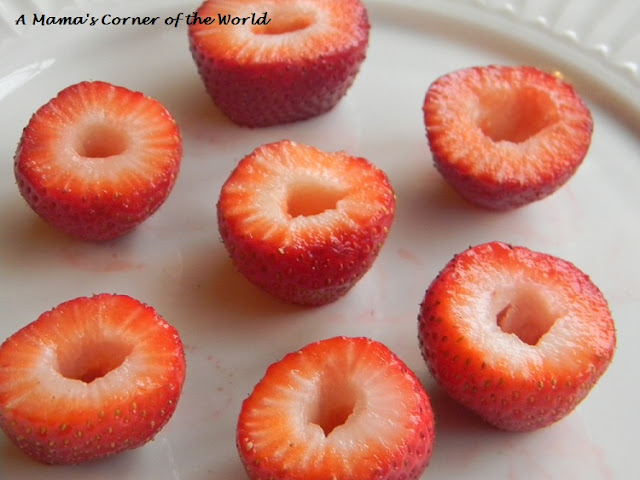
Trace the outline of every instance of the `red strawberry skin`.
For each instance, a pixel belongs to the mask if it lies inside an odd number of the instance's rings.
[[[423,108],[425,126],[434,164],[443,177],[460,195],[471,203],[486,209],[503,210],[517,208],[542,199],[554,193],[572,177],[582,163],[590,146],[593,129],[593,119],[587,106],[571,86],[558,77],[529,66],[512,67],[491,65],[464,69],[442,76],[431,84],[425,97]]]
[[[386,239],[395,214],[395,195],[386,175],[364,158],[354,157],[342,152],[328,153],[314,147],[287,140],[260,146],[241,160],[222,188],[217,206],[219,232],[232,260],[240,272],[250,281],[271,294],[285,301],[301,305],[316,306],[332,302],[346,294],[373,265]]]
[[[55,228],[75,238],[92,241],[102,241],[117,238],[129,232],[155,212],[165,201],[174,185],[179,170],[182,153],[182,140],[176,123],[169,113],[159,102],[140,93],[104,82],[97,81],[80,83],[67,87],[35,113],[24,130],[14,158],[14,169],[19,191],[30,206],[42,219]]]
[[[366,56],[370,26],[366,9],[359,0],[316,0],[302,4],[297,0],[269,0],[260,4],[261,9],[267,11],[270,22],[267,26],[218,24],[218,14],[245,17],[255,14],[255,4],[243,0],[225,1],[211,0],[203,3],[197,12],[201,18],[212,17],[216,20],[211,26],[195,22],[189,26],[190,49],[199,73],[210,96],[223,113],[235,123],[246,127],[262,127],[304,120],[329,111],[342,99],[353,83]]]
[[[151,440],[167,423],[175,411],[185,377],[185,359],[183,347],[177,331],[152,308],[124,295],[99,294],[92,297],[82,297],[62,303],[10,337],[0,347],[0,427],[15,445],[37,461],[49,464],[77,464],[113,455],[122,451],[139,447]]]
[[[616,345],[615,327],[605,298],[587,276],[571,263],[553,256],[498,242],[493,242],[471,248],[455,256],[445,267],[427,290],[419,313],[419,337],[421,350],[429,369],[442,388],[454,399],[494,426],[508,431],[528,431],[548,426],[568,415],[588,394],[610,364]]]
[[[428,396],[415,374],[383,344],[366,338],[335,337],[313,343],[269,366],[263,378],[242,405],[237,428],[237,446],[240,457],[250,479],[301,480],[339,479],[343,480],[378,479],[418,479],[427,466],[431,456],[435,434],[433,413]]]

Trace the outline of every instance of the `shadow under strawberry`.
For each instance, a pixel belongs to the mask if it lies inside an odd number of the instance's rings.
[[[304,309],[279,300],[268,294],[252,284],[235,268],[223,248],[216,248],[217,244],[213,242],[191,248],[183,253],[183,284],[181,288],[180,302],[184,302],[190,310],[202,313],[207,319],[208,324],[218,328],[226,326],[230,329],[237,328],[239,319],[249,327],[254,321],[259,323],[279,321]],[[226,312],[223,314],[211,319],[210,312]]]
[[[476,434],[477,432],[507,434],[491,426],[447,395],[445,391],[434,383],[430,385],[428,390],[436,421],[437,437],[438,441],[453,435],[468,434]]]

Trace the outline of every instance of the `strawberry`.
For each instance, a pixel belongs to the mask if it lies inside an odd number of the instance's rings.
[[[365,338],[336,337],[313,343],[271,365],[248,398],[242,404],[237,426],[237,446],[240,457],[250,479],[301,480],[417,479],[426,468],[432,452],[435,433],[433,413],[428,396],[417,377],[397,356],[381,343]]]
[[[91,297],[83,297],[68,301],[45,313],[10,337],[0,347],[0,426],[16,446],[38,461],[50,464],[75,464],[113,455],[122,451],[139,447],[151,440],[173,415],[180,395],[185,376],[185,360],[183,346],[177,332],[151,307],[124,295],[101,294]]]
[[[395,195],[385,174],[365,159],[351,156],[344,152],[328,153],[313,147],[286,140],[263,145],[241,160],[222,188],[217,206],[219,230],[223,241],[236,267],[252,282],[278,298],[301,305],[319,305],[331,302],[342,296],[369,270],[385,241],[395,213]]]
[[[419,316],[419,337],[422,353],[431,372],[437,381],[451,397],[477,414],[487,422],[501,429],[512,431],[526,431],[545,427],[565,417],[582,401],[606,370],[612,359],[616,343],[616,333],[607,302],[598,288],[573,264],[553,256],[498,242],[493,242],[471,248],[455,256],[443,269],[426,292]]]
[[[114,239],[127,233],[157,210],[169,195],[178,173],[182,152],[182,142],[176,123],[166,109],[157,101],[137,92],[103,82],[81,82],[66,88],[33,115],[23,132],[15,156],[15,175],[20,192],[32,209],[49,224],[72,237],[95,241]]]
[[[593,127],[593,121],[588,108],[572,87],[558,77],[532,67],[486,66],[460,70],[441,77],[431,84],[426,94],[423,109],[427,136],[435,165],[446,181],[464,198],[476,205],[490,209],[503,210],[516,208],[550,195],[567,182],[580,166],[590,146]]]
[[[220,110],[236,124],[251,127],[262,127],[307,119],[329,111],[338,103],[352,85],[366,55],[370,26],[366,9],[359,0],[269,0],[258,2],[239,0],[210,0],[204,2],[195,14],[188,17],[188,35],[191,53],[207,91]]]

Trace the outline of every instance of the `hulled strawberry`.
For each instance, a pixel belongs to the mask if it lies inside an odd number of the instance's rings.
[[[51,464],[75,464],[113,455],[124,450],[136,448],[151,440],[163,427],[174,413],[185,378],[185,358],[182,344],[177,331],[152,308],[124,295],[101,294],[91,297],[82,297],[62,303],[10,337],[0,347],[0,426],[16,446],[38,461]]]
[[[590,146],[593,127],[593,122],[589,109],[571,86],[559,77],[528,66],[487,66],[463,69],[441,77],[431,84],[426,94],[423,107],[426,131],[435,166],[449,184],[464,198],[476,205],[491,209],[512,209],[546,197],[554,192],[569,180],[581,164]]]
[[[237,124],[252,127],[268,126],[307,119],[325,113],[335,106],[351,86],[366,55],[370,27],[366,10],[360,0],[264,0],[259,2],[243,0],[210,0],[204,2],[190,21],[188,34],[191,52],[207,91],[221,111]]]
[[[343,480],[376,479],[417,479],[426,468],[432,452],[435,433],[433,414],[428,396],[416,376],[397,356],[381,343],[365,338],[337,337],[313,343],[271,365],[248,398],[243,402],[237,425],[237,449],[250,479],[300,480],[339,479]]]
[[[328,153],[314,147],[287,140],[260,146],[241,160],[222,188],[217,206],[219,230],[223,241],[235,265],[249,280],[273,295],[289,302],[305,305],[318,305],[331,302],[343,295],[370,269],[385,241],[395,213],[395,195],[385,174],[364,158],[351,156],[344,152]]]
[[[182,152],[182,141],[177,125],[167,110],[157,101],[137,92],[103,82],[97,81],[79,83],[66,88],[34,114],[23,132],[15,156],[15,174],[20,192],[32,209],[53,227],[76,238],[95,241],[108,240],[124,235],[155,212],[167,198],[178,174]]]
[[[497,242],[472,247],[456,256],[445,267],[426,292],[419,316],[419,336],[422,353],[430,370],[443,389],[453,398],[496,427],[512,431],[527,431],[547,426],[565,417],[583,400],[610,364],[616,344],[616,333],[607,302],[600,291],[587,276],[571,263],[553,256]]]

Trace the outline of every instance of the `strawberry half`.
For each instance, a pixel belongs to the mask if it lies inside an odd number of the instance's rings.
[[[258,2],[243,0],[210,0],[204,2],[190,21],[188,33],[191,52],[207,91],[221,111],[237,124],[250,127],[260,127],[302,120],[322,114],[333,108],[346,93],[352,84],[366,55],[370,27],[366,9],[359,0],[269,0]]]
[[[435,165],[446,181],[464,198],[480,207],[502,210],[516,208],[550,195],[567,182],[581,164],[590,146],[593,127],[593,120],[587,107],[571,86],[557,77],[532,67],[486,66],[460,70],[441,77],[431,84],[426,94],[423,109],[427,136]]]
[[[111,239],[124,235],[155,212],[167,198],[178,174],[182,153],[182,141],[177,125],[167,110],[157,101],[139,92],[97,81],[75,84],[63,90],[34,114],[24,130],[15,155],[15,174],[20,192],[32,209],[49,224],[67,234],[80,239],[98,241]]]
[[[91,297],[82,297],[62,303],[10,337],[0,347],[0,426],[17,447],[38,461],[50,464],[75,464],[113,455],[122,451],[139,447],[152,439],[163,427],[174,413],[185,378],[185,360],[183,346],[176,330],[160,317],[154,309],[124,295],[101,294]]]
[[[343,295],[369,270],[385,241],[395,213],[395,195],[385,174],[365,159],[351,156],[343,152],[330,153],[288,140],[284,140],[259,147],[241,160],[222,188],[217,206],[219,230],[223,241],[235,265],[252,282],[273,295],[289,302],[305,305],[319,305],[331,302]]]
[[[433,413],[428,396],[414,373],[383,344],[366,338],[335,337],[310,344],[269,367],[265,375],[242,405],[237,426],[237,449],[250,479],[298,480],[338,479],[342,480],[377,479],[417,479],[427,466],[432,452],[435,433]]]
[[[443,389],[453,398],[496,427],[512,431],[526,431],[548,426],[569,414],[591,390],[611,362],[616,343],[615,327],[605,298],[588,277],[569,262],[549,255],[496,242],[473,247],[456,256],[445,267],[427,290],[419,316],[419,337],[422,353],[430,370]]]

